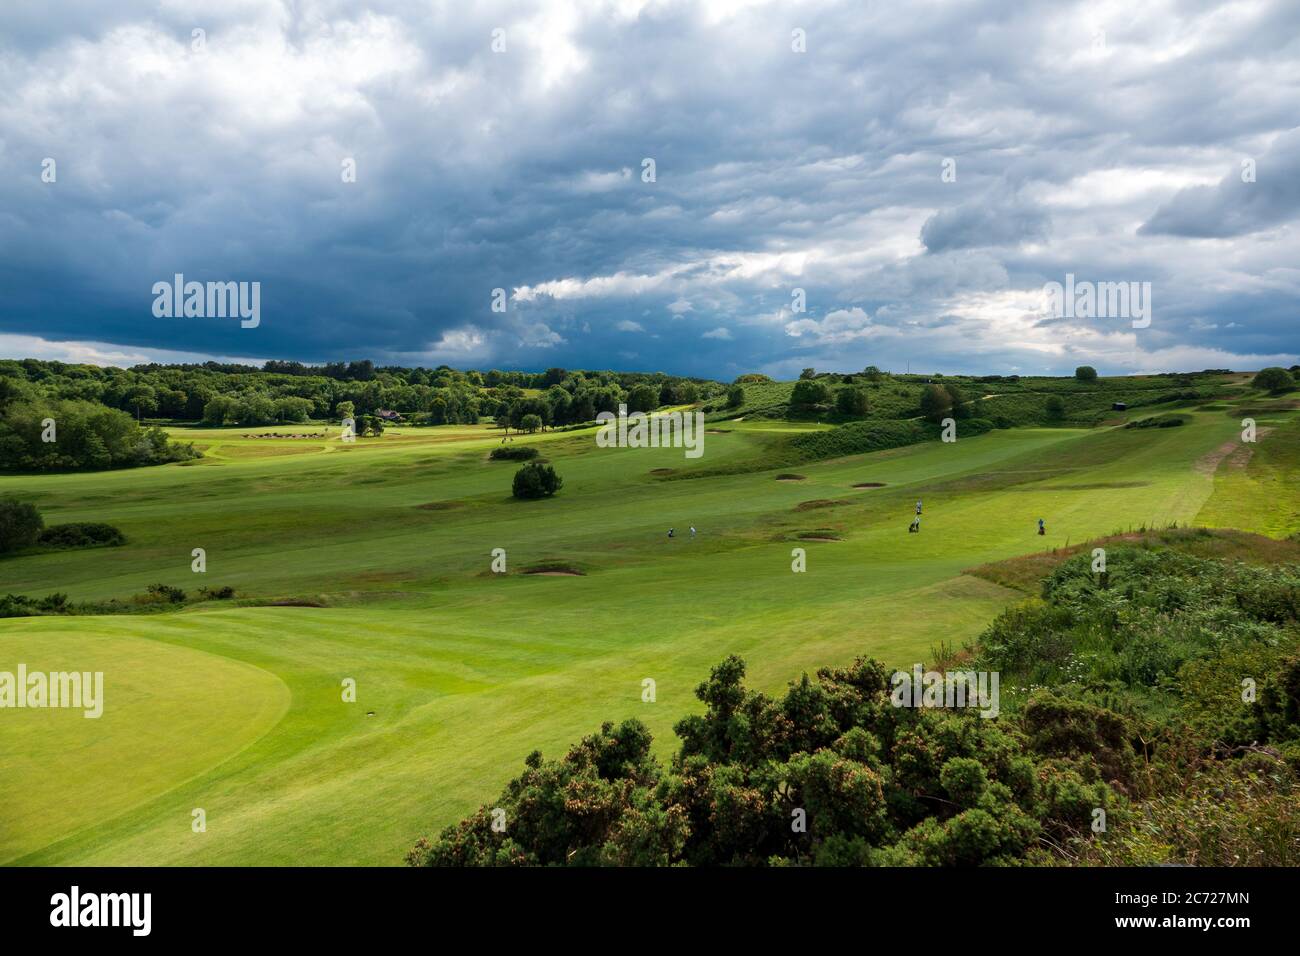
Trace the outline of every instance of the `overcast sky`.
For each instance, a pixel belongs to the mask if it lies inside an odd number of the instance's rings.
[[[728,378],[752,370],[786,377],[802,369],[1057,373],[1090,363],[1106,374],[1296,363],[1300,334],[1300,2],[1268,2],[746,2],[323,0],[7,0],[0,8],[0,355],[123,364],[157,360],[281,358],[532,369],[553,366],[655,370]],[[261,321],[154,317],[152,285],[179,273],[188,280],[261,282]],[[1058,319],[1044,312],[1043,286],[1072,274],[1079,281],[1151,282],[1151,325],[1136,331],[1130,318]],[[491,310],[495,288],[507,290],[507,311]]]

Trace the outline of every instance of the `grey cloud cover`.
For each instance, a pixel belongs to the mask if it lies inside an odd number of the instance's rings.
[[[1293,221],[1300,216],[1300,127],[1281,135],[1257,164],[1250,156],[1214,186],[1192,186],[1179,191],[1169,202],[1161,206],[1138,232],[1144,235],[1164,234],[1203,238],[1224,238],[1243,235]]]
[[[785,375],[807,365],[1054,373],[1087,361],[1107,372],[1292,363],[1298,359],[1300,8],[1296,4],[923,2],[911,4],[720,2],[480,2],[260,0],[58,2],[0,7],[0,352],[126,363],[156,357],[297,358],[534,368],[547,365],[653,368],[724,377],[755,370]],[[1084,279],[1152,281],[1155,320],[1139,334],[1122,322],[1043,323],[1040,289],[1069,271]],[[180,271],[189,279],[261,281],[263,323],[254,331],[215,319],[154,319],[150,287]],[[509,290],[509,311],[491,311],[491,292]],[[1254,158],[1258,181],[1243,185],[1236,170]],[[807,313],[791,313],[793,288],[806,290]],[[57,160],[57,182],[41,182],[43,158]],[[807,53],[790,49],[793,29],[807,31]],[[356,183],[342,182],[341,162],[356,159]],[[956,159],[956,182],[941,181],[943,159]],[[656,182],[642,182],[644,158],[655,159]],[[495,28],[504,30],[506,52],[491,49]]]

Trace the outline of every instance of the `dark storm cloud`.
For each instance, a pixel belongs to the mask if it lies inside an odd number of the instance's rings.
[[[1112,9],[1058,3],[926,2],[904,13],[878,3],[426,2],[399,0],[231,0],[226,4],[67,1],[0,12],[0,339],[0,350],[107,359],[183,354],[537,367],[547,365],[654,368],[701,374],[938,362],[944,370],[1052,370],[1086,361],[1105,370],[1253,364],[1295,354],[1297,159],[1294,106],[1300,82],[1294,5],[1282,2],[1239,8],[1171,2]],[[1136,337],[1124,322],[1044,325],[1037,290],[1065,275],[1153,282],[1153,326]],[[218,319],[154,319],[151,286],[180,272],[190,279],[261,281],[263,322],[256,330]],[[1232,180],[1241,158],[1258,157],[1258,180],[1242,193]],[[40,181],[44,158],[57,160],[57,183]],[[490,309],[495,288],[511,294],[506,313]],[[357,182],[342,182],[341,163],[354,158]],[[805,31],[806,53],[792,50],[792,31]],[[504,29],[506,52],[492,52],[495,28]],[[654,159],[655,182],[643,182],[643,159]],[[800,288],[808,311],[791,311]]]
[[[1238,167],[1213,186],[1195,186],[1182,190],[1159,209],[1139,230],[1142,235],[1166,234],[1191,237],[1220,238],[1244,235],[1291,221],[1300,215],[1300,128],[1279,136],[1270,150],[1256,162],[1253,157],[1244,158]]]

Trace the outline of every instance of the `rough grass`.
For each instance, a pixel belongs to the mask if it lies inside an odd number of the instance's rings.
[[[1280,540],[1257,534],[1230,529],[1214,529],[1202,527],[1182,527],[1128,532],[1109,535],[1074,545],[997,561],[967,569],[966,573],[1005,587],[1037,595],[1042,581],[1060,565],[1076,554],[1121,543],[1146,547],[1168,547],[1199,557],[1241,561],[1247,563],[1265,565],[1300,561],[1300,540]]]

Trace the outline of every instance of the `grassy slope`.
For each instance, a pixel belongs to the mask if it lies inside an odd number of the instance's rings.
[[[664,752],[672,748],[671,723],[697,706],[691,690],[726,652],[747,657],[755,685],[773,690],[802,670],[868,653],[900,665],[928,657],[931,646],[970,639],[1010,597],[1010,591],[959,572],[976,564],[1133,527],[1191,520],[1210,497],[1213,481],[1195,462],[1237,434],[1235,421],[1208,411],[1183,428],[1135,431],[1018,430],[800,467],[804,482],[776,482],[770,472],[689,481],[659,482],[650,469],[691,467],[673,450],[598,451],[587,435],[532,438],[566,478],[558,499],[524,505],[506,496],[513,465],[482,461],[495,440],[472,428],[398,432],[348,448],[301,439],[282,455],[270,454],[271,440],[219,436],[221,457],[192,465],[88,476],[0,479],[0,492],[34,493],[52,520],[110,520],[132,539],[125,549],[29,557],[0,564],[3,589],[39,593],[59,588],[78,598],[123,595],[158,580],[191,587],[190,548],[208,548],[207,585],[232,584],[251,597],[316,596],[332,608],[230,608],[161,616],[0,621],[0,661],[73,659],[109,638],[139,648],[193,648],[256,667],[287,685],[293,697],[280,724],[231,757],[236,716],[214,715],[183,681],[169,686],[172,662],[105,665],[110,706],[124,711],[122,732],[95,738],[77,724],[48,739],[51,756],[69,750],[67,734],[86,733],[44,827],[0,844],[27,863],[394,863],[416,837],[454,819],[494,792],[535,746],[553,753],[607,719],[641,716]],[[157,730],[155,705],[125,693],[131,682],[160,682],[172,706],[206,712],[216,739],[181,736],[187,758],[210,769],[193,778],[138,742]],[[72,808],[93,803],[106,763],[155,796],[129,812],[102,806],[95,826]],[[588,578],[493,576],[486,571],[492,547],[506,547],[513,570],[543,558],[564,558],[590,567]],[[704,463],[754,455],[771,423],[743,423],[707,439]],[[240,685],[241,706],[259,715],[278,706],[280,683],[262,677]],[[796,534],[827,528],[846,540],[808,544],[808,574],[790,573]],[[0,759],[23,745],[26,727],[0,722]],[[923,534],[904,533],[916,496],[926,500]],[[357,679],[359,703],[340,703],[339,681]],[[190,810],[208,811],[208,833],[189,832]],[[693,524],[701,536],[665,539],[665,527]],[[639,701],[644,677],[657,680],[657,703]],[[811,498],[845,501],[836,507],[796,511]],[[1039,515],[1049,522],[1045,539],[1033,534]],[[886,482],[884,489],[852,489],[860,481]],[[17,823],[0,809],[0,828]]]
[[[1277,537],[1300,533],[1300,502],[1297,498],[1295,483],[1300,470],[1300,419],[1274,415],[1257,417],[1259,433],[1255,445],[1239,445],[1225,459],[1219,471],[1214,494],[1197,516],[1198,523],[1213,527],[1239,528]],[[1234,413],[1230,417],[1236,422],[1240,422],[1241,414]]]

